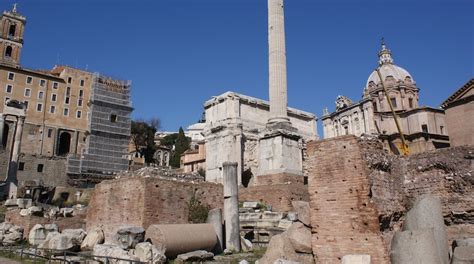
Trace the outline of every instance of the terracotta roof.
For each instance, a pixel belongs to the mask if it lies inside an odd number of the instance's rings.
[[[474,86],[474,78],[472,78],[465,84],[451,95],[449,98],[444,101],[441,105],[442,108],[446,108],[448,105],[452,103],[458,99]]]

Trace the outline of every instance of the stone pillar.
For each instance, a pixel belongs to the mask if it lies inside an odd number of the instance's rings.
[[[417,199],[412,209],[407,213],[403,228],[403,230],[411,230],[432,229],[437,247],[437,252],[442,264],[449,264],[449,257],[448,253],[449,247],[447,239],[447,235],[442,212],[442,207],[439,198],[431,195],[423,195]]]
[[[0,113],[0,148],[3,148],[3,144],[2,146],[3,140],[4,129],[5,121],[2,113]]]
[[[268,31],[269,53],[269,90],[270,112],[270,117],[267,123],[290,123],[289,119],[287,115],[287,85],[286,62],[286,49],[285,38],[284,15],[284,7],[283,0],[268,0]]]
[[[411,231],[396,232],[392,240],[391,247],[391,264],[406,264],[410,263],[425,264],[442,264],[438,255],[434,235],[432,229],[421,229],[423,230]]]
[[[216,208],[209,211],[207,219],[207,223],[213,225],[215,231],[217,236],[218,242],[215,249],[214,248],[214,253],[217,254],[221,253],[223,250],[223,234],[222,215],[222,211],[220,208]]]
[[[17,173],[19,156],[20,152],[20,146],[22,135],[23,128],[25,117],[17,117],[13,146],[12,145],[11,159],[9,164],[8,175],[8,182],[9,186],[8,197],[10,199],[16,199],[18,184]]]
[[[225,235],[226,249],[232,250],[240,253],[241,248],[240,239],[240,232],[238,200],[238,191],[237,172],[237,168],[238,164],[235,162],[224,162],[223,165],[224,191],[224,211],[225,231]]]

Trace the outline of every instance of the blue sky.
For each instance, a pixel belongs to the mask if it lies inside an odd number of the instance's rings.
[[[268,99],[267,19],[266,0],[67,0],[18,0],[18,10],[28,19],[21,65],[30,68],[48,69],[59,63],[100,72],[117,78],[133,80],[134,118],[161,118],[163,130],[173,130],[190,125],[199,119],[203,110],[203,103],[212,96],[229,91],[233,91],[264,99]],[[396,64],[406,69],[411,73],[421,90],[420,100],[422,104],[436,107],[453,92],[474,76],[474,24],[472,20],[474,0],[391,0],[286,0],[286,16],[289,105],[321,116],[323,107],[333,110],[336,96],[340,94],[359,100],[369,74],[377,65],[377,55],[382,35],[391,50]],[[1,9],[10,9],[14,1],[2,1]]]

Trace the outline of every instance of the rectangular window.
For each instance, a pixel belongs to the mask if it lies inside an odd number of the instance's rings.
[[[37,172],[42,173],[44,168],[44,164],[38,164],[37,167]]]
[[[78,107],[82,107],[83,101],[82,99],[78,99]]]
[[[68,108],[64,108],[63,113],[64,116],[68,116],[69,114],[69,109]]]
[[[84,80],[80,80],[80,85],[82,88],[85,84],[85,81]]]
[[[428,126],[425,124],[423,124],[422,127],[422,132],[424,133],[428,133]]]
[[[44,92],[43,91],[39,91],[38,95],[38,99],[42,100],[44,96]]]
[[[82,99],[83,95],[83,90],[79,90],[79,97],[81,97]]]
[[[6,89],[6,93],[10,93],[11,95],[13,88],[13,86],[8,84],[7,83],[6,87],[5,91]]]
[[[409,98],[408,100],[409,104],[409,108],[413,108],[413,98]]]
[[[66,90],[66,96],[70,96],[71,92],[71,87],[67,87]]]
[[[390,102],[391,102],[393,108],[397,108],[397,103],[396,98],[390,98]]]
[[[52,94],[51,96],[51,100],[52,102],[56,102],[57,100],[57,95],[56,94]]]
[[[58,83],[57,82],[53,82],[53,89],[58,89]]]
[[[30,97],[31,93],[31,90],[28,88],[26,88],[24,94],[25,97]]]
[[[50,107],[50,113],[53,114],[55,113],[55,107],[56,106],[52,105]]]
[[[18,166],[18,170],[21,171],[25,170],[24,169],[25,163],[23,162],[19,162]]]
[[[29,109],[28,108],[29,102],[28,101],[24,101],[25,106],[25,110]]]
[[[50,138],[52,137],[53,129],[49,128],[47,133],[47,137]]]
[[[41,87],[45,87],[46,85],[46,80],[42,79],[40,81],[40,85]]]
[[[82,113],[79,109],[76,113],[76,118],[81,118],[82,114]]]
[[[111,114],[110,116],[110,120],[112,123],[116,123],[117,121],[117,115],[115,114]]]
[[[70,99],[71,98],[67,97],[65,99],[65,104],[69,104]]]
[[[43,111],[42,110],[43,105],[40,103],[37,104],[37,109],[35,109],[39,112]]]
[[[15,75],[15,74],[11,72],[9,72],[8,75],[8,80],[12,80],[13,82]]]
[[[440,133],[443,134],[444,134],[444,126],[440,126]]]
[[[26,80],[26,84],[32,84],[33,80],[34,79],[30,76],[27,76]]]
[[[68,83],[71,84],[72,82],[72,77],[68,77]]]

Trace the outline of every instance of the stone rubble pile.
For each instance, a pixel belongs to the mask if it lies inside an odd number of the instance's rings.
[[[10,223],[4,222],[0,224],[0,245],[13,245],[17,244],[21,242],[23,238],[23,227],[14,225]]]
[[[138,170],[131,172],[127,171],[121,172],[117,174],[116,178],[127,177],[154,177],[162,179],[169,180],[188,182],[204,182],[205,180],[203,176],[196,172],[185,173],[179,170],[166,168],[162,167],[145,167]]]
[[[310,206],[308,202],[300,201],[293,201],[292,205],[295,211],[294,213],[288,213],[287,217],[285,221],[289,221],[289,224],[285,223],[288,227],[283,233],[274,235],[271,239],[264,256],[258,260],[258,264],[290,263],[296,263],[307,264],[314,263],[314,258],[312,254],[311,237]]]

